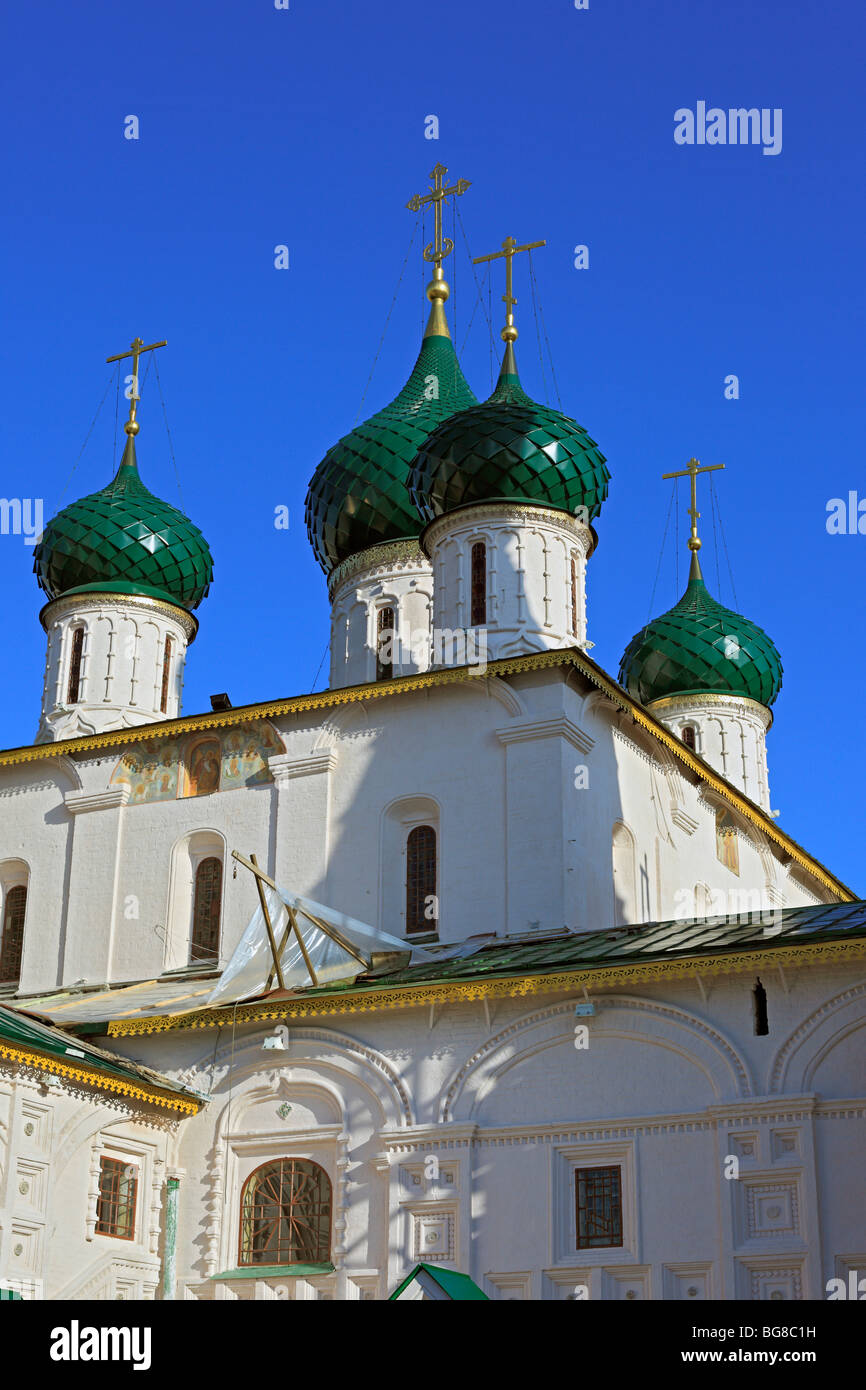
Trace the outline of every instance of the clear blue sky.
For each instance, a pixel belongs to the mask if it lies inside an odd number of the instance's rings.
[[[862,599],[866,537],[827,535],[827,500],[866,488],[863,460],[864,225],[863,9],[851,0],[826,8],[763,0],[718,5],[707,0],[594,0],[581,12],[568,0],[439,0],[429,7],[398,0],[292,0],[287,12],[264,0],[152,0],[146,5],[46,3],[6,7],[2,41],[2,384],[0,496],[44,497],[45,516],[110,479],[114,430],[112,392],[72,480],[68,478],[109,378],[104,359],[138,335],[169,339],[159,364],[186,509],[210,540],[217,569],[186,670],[185,711],[208,709],[210,693],[227,689],[235,704],[310,690],[328,639],[328,596],[302,526],[306,484],[325,450],[355,422],[414,223],[404,206],[438,159],[473,184],[460,206],[473,256],[496,248],[506,235],[549,242],[534,259],[563,405],[597,438],[613,476],[588,577],[592,654],[615,675],[624,645],[647,618],[671,492],[659,476],[697,457],[727,465],[718,487],[740,609],[767,629],[782,652],[786,677],[769,740],[772,799],[785,829],[862,893],[864,764]],[[19,537],[0,536],[5,652],[0,745],[31,742],[38,717],[45,650],[31,551]],[[675,145],[674,111],[707,106],[783,109],[783,148]],[[415,359],[425,303],[416,242],[365,403],[365,416],[397,394]],[[180,504],[152,374],[143,389],[138,461],[148,486]],[[525,388],[545,399],[525,265],[517,271],[519,361]],[[472,312],[472,276],[463,242],[448,268],[458,349]],[[461,358],[478,395],[490,389],[489,334],[479,310]],[[670,536],[652,609],[658,612],[679,597]],[[708,506],[705,510],[705,575],[718,593]],[[573,269],[574,245],[589,245],[589,270]],[[290,270],[274,269],[274,245],[290,247]],[[290,530],[274,530],[274,507],[290,507]],[[126,115],[140,117],[140,140],[123,139]],[[740,400],[724,399],[726,374],[739,376]],[[427,115],[439,116],[440,140],[424,139]],[[722,554],[720,599],[734,603]]]

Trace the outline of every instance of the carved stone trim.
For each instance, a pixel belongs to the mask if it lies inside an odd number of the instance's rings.
[[[267,764],[277,785],[295,778],[333,771],[337,764],[337,750],[333,748],[298,758],[293,757],[289,754],[279,754],[267,759]]]
[[[545,719],[517,723],[495,730],[496,735],[501,743],[506,744],[557,736],[565,738],[580,752],[588,753],[595,744],[595,740],[568,717],[563,714]]]
[[[64,797],[64,803],[68,811],[74,815],[86,812],[123,807],[127,804],[131,788],[127,785],[113,787],[106,791],[96,793],[80,792],[67,792]]]
[[[329,597],[333,603],[339,588],[347,581],[353,579],[357,582],[359,576],[371,577],[378,572],[383,574],[408,568],[416,569],[425,574],[430,574],[430,563],[416,540],[405,539],[373,546],[354,555],[341,562],[328,577]]]
[[[44,629],[48,631],[50,624],[73,612],[100,610],[107,608],[137,608],[151,613],[156,612],[178,624],[191,645],[198,630],[198,621],[191,613],[170,603],[145,596],[110,593],[72,594],[59,597],[45,605],[39,615]]]
[[[681,695],[665,697],[649,702],[646,708],[665,722],[670,716],[682,712],[697,710],[703,707],[721,707],[733,715],[750,715],[757,718],[767,730],[772,726],[773,714],[769,708],[748,697],[723,694],[696,693],[689,695]]]
[[[519,505],[504,502],[500,504],[493,503],[471,504],[447,513],[428,524],[421,536],[421,544],[427,555],[447,531],[473,524],[506,523],[515,523],[526,526],[540,523],[549,528],[566,534],[571,540],[580,542],[586,555],[590,553],[594,544],[591,528],[580,522],[567,512],[527,504]]]

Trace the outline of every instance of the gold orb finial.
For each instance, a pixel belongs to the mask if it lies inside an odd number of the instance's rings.
[[[138,434],[140,429],[139,423],[136,419],[132,418],[125,422],[124,427],[125,432],[130,436],[134,436]]]
[[[687,543],[688,547],[691,551],[696,552],[702,547],[702,541],[696,536],[694,537],[690,537]]]
[[[438,300],[443,303],[450,297],[450,288],[447,282],[442,278],[434,278],[428,285],[426,289],[426,294],[428,298],[432,303]]]
[[[518,331],[514,325],[510,324],[501,330],[501,338],[503,341],[512,343],[516,341],[518,337]]]

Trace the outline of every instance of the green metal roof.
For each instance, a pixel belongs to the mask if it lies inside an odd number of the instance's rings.
[[[198,1093],[175,1083],[152,1069],[94,1046],[77,1037],[32,1018],[15,1008],[0,1004],[0,1049],[4,1043],[21,1050],[30,1051],[60,1060],[65,1064],[110,1078],[119,1078],[200,1101],[207,1099]]]
[[[133,436],[128,436],[121,463],[113,480],[106,487],[71,504],[49,521],[34,552],[34,569],[41,587],[51,599],[72,593],[104,592],[146,596],[194,610],[207,593],[213,576],[213,560],[201,531],[180,511],[149,492],[139,477]]]
[[[325,572],[329,572],[344,559],[385,541],[417,537],[422,527],[407,490],[408,472],[418,450],[430,431],[455,412],[476,404],[476,399],[462,373],[450,338],[438,332],[425,337],[411,376],[397,397],[387,406],[343,437],[330,449],[314,473],[306,498],[306,522],[309,540]]]
[[[751,948],[756,950],[866,936],[866,900],[852,903],[766,910],[723,917],[679,919],[592,932],[563,930],[555,937],[541,933],[536,937],[514,942],[500,936],[481,943],[471,939],[457,947],[443,947],[440,958],[429,964],[411,966],[373,980],[361,978],[352,983],[302,991],[305,997],[338,992],[357,992],[420,983],[557,972],[575,968],[592,968],[704,955],[713,957],[726,952],[739,955]],[[426,944],[426,951],[437,949]]]
[[[539,505],[575,514],[578,508],[586,508],[589,520],[598,516],[607,493],[610,474],[595,442],[577,422],[556,411],[532,401],[519,383],[512,345],[508,343],[496,389],[487,401],[460,412],[433,432],[419,448],[408,484],[414,505],[426,521],[471,503],[498,501]]]
[[[783,670],[780,655],[768,635],[754,623],[717,602],[707,589],[695,559],[686,592],[671,610],[650,622],[633,637],[622,658],[618,679],[632,697],[644,704],[663,697],[711,692],[749,698],[769,708],[781,690]]]
[[[467,1274],[420,1261],[389,1297],[388,1301],[396,1300],[402,1292],[422,1270],[435,1281],[447,1296],[454,1301],[491,1301]]]

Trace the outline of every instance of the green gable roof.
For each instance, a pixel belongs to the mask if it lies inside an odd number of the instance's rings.
[[[462,373],[450,337],[438,331],[425,336],[412,374],[403,389],[391,403],[339,440],[328,452],[312,476],[306,500],[306,524],[311,545],[327,574],[345,559],[382,542],[418,537],[422,524],[410,500],[407,485],[410,466],[428,433],[452,414],[477,403]]]
[[[389,1297],[389,1301],[397,1300],[402,1292],[417,1276],[420,1270],[430,1276],[449,1298],[456,1301],[490,1301],[487,1297],[468,1275],[432,1264],[422,1262],[418,1264]]]
[[[189,609],[195,608],[207,593],[213,576],[213,561],[203,534],[185,515],[150,492],[139,477],[133,436],[129,435],[116,477],[104,488],[73,503],[50,520],[34,552],[34,570],[41,588],[52,599],[72,593],[104,592],[152,597]]]
[[[695,563],[685,594],[671,610],[650,622],[633,637],[621,660],[619,680],[633,698],[645,704],[666,696],[712,693],[747,697],[769,708],[781,689],[783,672],[780,655],[768,635],[760,627],[717,602],[707,589]]]
[[[426,521],[471,503],[499,501],[539,505],[575,514],[578,508],[586,508],[588,520],[597,517],[607,493],[610,474],[595,442],[575,420],[533,401],[522,388],[517,373],[513,350],[509,342],[495,391],[485,403],[463,410],[434,431],[420,447],[411,472],[409,487],[414,505]]]

